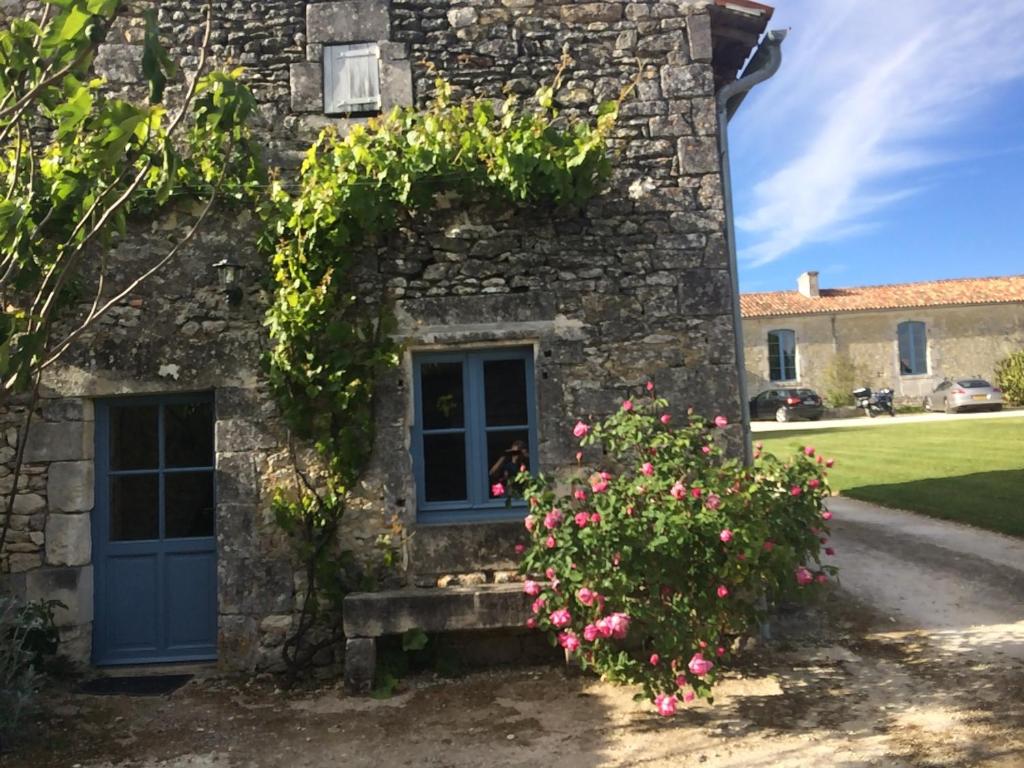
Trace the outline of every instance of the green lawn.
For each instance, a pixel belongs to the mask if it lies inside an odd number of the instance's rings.
[[[766,450],[783,456],[811,444],[821,453],[837,460],[830,476],[831,487],[846,496],[978,526],[1024,538],[1024,418],[959,421],[953,416],[947,421],[875,427],[857,427],[754,434],[754,440],[763,442]]]

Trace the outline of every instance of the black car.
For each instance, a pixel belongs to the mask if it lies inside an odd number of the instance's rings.
[[[812,389],[802,388],[781,388],[763,391],[750,401],[750,419],[774,419],[780,422],[785,422],[798,418],[815,421],[821,418],[824,408],[821,398]]]

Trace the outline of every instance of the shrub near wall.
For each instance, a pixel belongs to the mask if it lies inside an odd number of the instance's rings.
[[[1024,405],[1024,350],[1019,350],[998,363],[995,370],[995,377],[998,385],[1003,391],[1005,399],[1012,405]]]
[[[616,682],[643,686],[638,698],[650,699],[662,715],[673,715],[678,704],[709,696],[722,663],[728,659],[735,641],[763,618],[764,599],[802,591],[827,582],[837,569],[820,563],[830,513],[822,511],[822,498],[827,494],[826,467],[832,466],[809,447],[788,461],[758,453],[752,468],[724,456],[719,432],[728,425],[721,415],[710,423],[693,414],[674,415],[648,384],[649,397],[626,400],[616,414],[592,425],[580,420],[572,431],[581,442],[580,471],[563,494],[555,491],[551,479],[520,472],[511,491],[526,498],[530,510],[524,522],[530,541],[517,547],[523,555],[524,591],[535,598],[527,625],[545,630],[579,663]],[[603,446],[605,469],[584,470],[584,450]],[[495,485],[495,494],[509,490]]]

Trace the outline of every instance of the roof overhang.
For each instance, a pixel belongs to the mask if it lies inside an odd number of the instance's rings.
[[[712,62],[714,70],[716,90],[736,80],[743,66],[757,46],[774,12],[773,7],[750,0],[715,0],[710,8],[713,55]]]

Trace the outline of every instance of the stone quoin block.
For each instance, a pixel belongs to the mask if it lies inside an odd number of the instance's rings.
[[[88,564],[91,560],[91,541],[90,514],[57,514],[51,512],[47,518],[45,533],[46,562],[50,565],[80,566]]]
[[[388,11],[388,4],[379,0],[341,0],[333,2],[323,2],[309,3],[306,8],[306,22],[307,42],[312,43],[349,43],[387,40],[390,36],[390,19]]]
[[[60,512],[81,512],[90,511],[94,505],[94,465],[92,461],[80,461],[76,462],[57,462],[50,464],[47,474],[47,502],[50,510]]]

